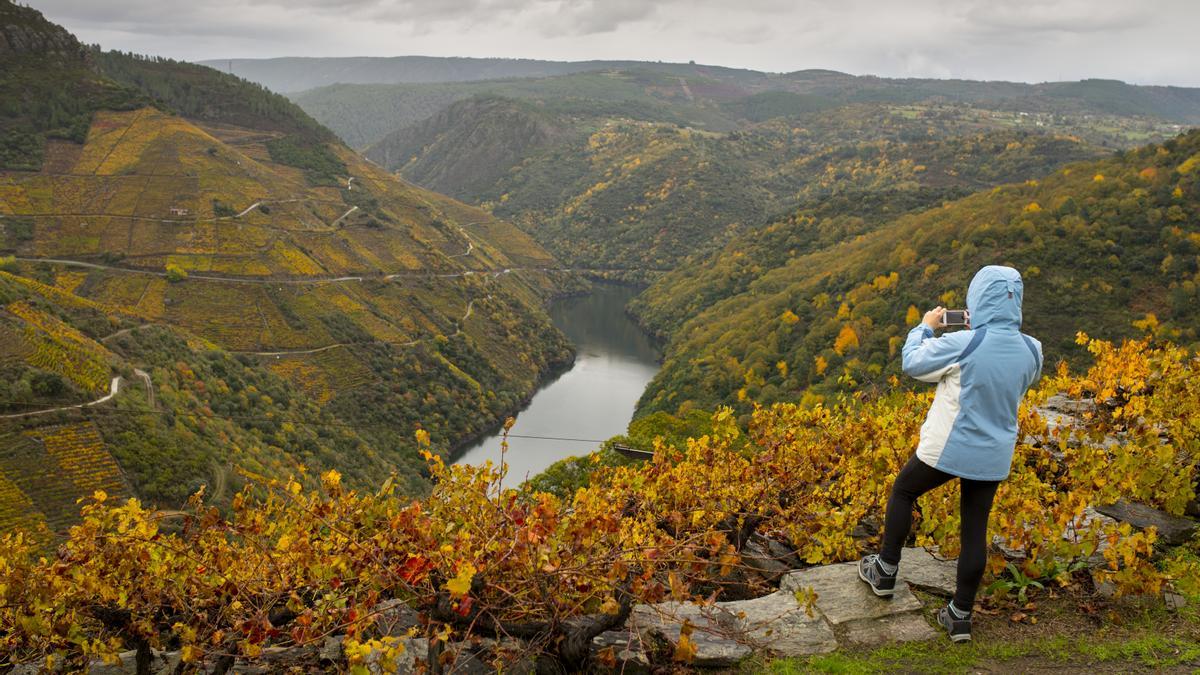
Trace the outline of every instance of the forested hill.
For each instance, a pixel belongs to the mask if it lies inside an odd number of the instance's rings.
[[[98,109],[127,109],[148,103],[148,99],[136,91],[107,79],[95,77],[90,64],[88,50],[66,30],[45,20],[39,12],[5,0],[0,3],[0,61],[5,67],[0,73],[0,168],[40,168],[43,148],[46,138],[61,138],[81,142],[87,134],[92,113]]]
[[[687,263],[652,286],[632,308],[645,324],[669,337],[664,367],[643,396],[640,412],[730,404],[748,410],[749,403],[800,398],[810,386],[817,395],[868,388],[899,372],[898,349],[908,331],[932,305],[963,306],[969,278],[982,264],[1011,264],[1025,274],[1025,329],[1043,341],[1048,367],[1081,354],[1074,342],[1078,331],[1113,340],[1149,329],[1185,344],[1196,342],[1200,324],[1200,256],[1200,130],[1170,141],[1121,153],[1113,158],[1070,165],[1041,179],[986,190],[953,203],[895,219],[881,209],[882,199],[809,204],[762,230],[733,241],[709,257]]]
[[[675,124],[622,117],[611,106],[551,99],[543,103],[488,97],[460,101],[426,121],[403,130],[368,150],[368,156],[418,183],[475,203],[519,224],[566,262],[583,266],[628,270],[672,269],[690,255],[757,227],[801,200],[815,200],[847,192],[890,192],[892,213],[955,199],[981,188],[1042,175],[1062,163],[1097,156],[1104,150],[1076,136],[1013,129],[980,112],[860,105],[815,111],[791,120],[776,119],[722,135]]]
[[[383,166],[395,169],[414,182],[471,201],[478,201],[490,193],[492,188],[506,173],[533,153],[550,145],[573,131],[568,122],[529,103],[501,97],[482,96],[454,103],[426,120],[398,130],[367,150],[366,156]]]
[[[87,49],[34,10],[0,0],[0,80],[5,88],[4,149],[0,164],[0,530],[18,522],[62,529],[77,512],[75,499],[96,489],[142,497],[150,505],[171,508],[203,484],[224,501],[241,482],[243,470],[271,478],[336,467],[355,485],[376,485],[395,469],[401,489],[415,494],[427,488],[414,434],[420,429],[447,450],[496,424],[524,402],[543,375],[571,360],[570,347],[542,310],[546,298],[577,284],[548,253],[520,230],[478,209],[396,179],[358,156],[286,99],[252,84],[201,66]]]

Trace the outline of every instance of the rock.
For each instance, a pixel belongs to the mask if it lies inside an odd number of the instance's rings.
[[[608,631],[593,638],[593,658],[597,658],[600,652],[611,648],[615,660],[614,671],[634,675],[649,673],[651,665],[647,650],[640,636],[636,631],[628,630]]]
[[[1089,536],[1092,530],[1097,530],[1116,523],[1114,519],[1102,514],[1093,507],[1089,506],[1084,509],[1079,519],[1079,525],[1069,524],[1062,536],[1064,540],[1076,542]],[[1110,545],[1107,537],[1098,537],[1096,550],[1087,558],[1086,563],[1093,568],[1107,564],[1103,554]]]
[[[903,549],[899,570],[899,578],[914,587],[944,596],[953,596],[956,589],[957,560],[940,560],[923,548],[917,547],[908,547]]]
[[[802,567],[802,562],[796,554],[793,546],[773,539],[767,539],[768,550],[773,558],[788,566],[790,570]]]
[[[723,609],[738,619],[739,629],[745,641],[755,647],[783,657],[793,657],[832,651],[837,647],[835,636],[820,612],[815,609],[810,617],[793,592],[780,591],[756,599],[716,603]]]
[[[119,664],[108,664],[101,661],[94,661],[90,663],[87,672],[93,675],[131,675],[136,673],[136,651],[130,650],[118,654]],[[178,651],[168,652],[153,650],[150,670],[157,675],[165,675],[173,673],[180,660],[180,655]],[[35,668],[29,672],[41,672]],[[15,668],[12,673],[22,672]]]
[[[920,641],[937,638],[937,632],[920,612],[907,612],[871,619],[861,619],[847,622],[841,626],[846,641],[857,645],[874,646],[889,642]]]
[[[1164,592],[1163,597],[1164,603],[1169,610],[1177,610],[1187,605],[1187,599],[1182,595],[1170,592]]]
[[[389,636],[394,637],[405,637],[409,628],[419,624],[418,612],[410,607],[402,601],[397,599],[382,601],[374,607],[377,617],[375,623],[375,637]]]
[[[744,564],[754,570],[767,581],[774,584],[785,574],[793,568],[775,558],[765,545],[757,541],[749,541],[741,552],[742,560]]]
[[[1110,581],[1102,579],[1103,578],[1093,571],[1092,578],[1095,589],[1095,593],[1098,597],[1109,599],[1115,597],[1116,593],[1116,587],[1114,583]]]
[[[838,646],[832,630],[820,612],[815,609],[810,617],[792,591],[779,591],[755,599],[720,602],[704,607],[695,604],[671,602],[635,607],[629,626],[641,632],[651,632],[664,638],[673,646],[678,644],[680,628],[685,620],[695,627],[691,637],[698,650],[693,665],[712,667],[731,667],[756,650],[767,651],[779,656],[792,657],[832,651]]]
[[[1149,506],[1123,500],[1120,500],[1114,504],[1096,507],[1096,511],[1119,521],[1128,523],[1138,528],[1143,529],[1153,526],[1157,529],[1158,540],[1168,546],[1180,545],[1190,539],[1199,524],[1192,519],[1173,515]]]
[[[992,548],[998,551],[1004,556],[1006,560],[1013,561],[1020,561],[1025,559],[1026,556],[1023,550],[1011,548],[1006,545],[1006,541],[1001,535],[994,535],[992,541]]]
[[[752,648],[736,639],[741,636],[739,622],[737,618],[719,606],[702,607],[693,603],[679,602],[666,602],[653,605],[635,605],[628,623],[629,627],[643,635],[647,633],[658,635],[674,647],[679,643],[681,628],[686,620],[695,628],[690,637],[697,649],[692,665],[706,667],[732,667],[751,654]]]
[[[343,646],[344,636],[343,635],[331,636],[326,638],[323,645],[319,651],[318,655],[321,660],[337,663],[341,661],[343,653]]]
[[[429,642],[427,638],[412,638],[407,640],[405,652],[396,662],[396,674],[401,675],[407,675],[408,673],[421,672],[425,670],[420,664],[424,664],[428,660]]]
[[[810,568],[789,573],[781,581],[781,590],[791,592],[808,587],[817,593],[816,605],[834,626],[854,620],[875,618],[921,609],[921,603],[913,594],[906,583],[899,583],[895,594],[889,599],[878,597],[859,579],[856,562]]]
[[[856,540],[870,539],[880,534],[881,528],[879,521],[873,516],[866,516],[858,523],[852,531],[851,537]]]

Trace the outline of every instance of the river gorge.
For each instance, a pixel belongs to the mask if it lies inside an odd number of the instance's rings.
[[[544,383],[518,415],[509,435],[509,446],[504,458],[509,467],[508,476],[519,481],[536,475],[558,460],[591,452],[604,440],[625,432],[639,398],[660,367],[657,351],[651,338],[625,314],[624,307],[640,290],[634,287],[596,283],[588,294],[555,300],[548,309],[554,324],[567,335],[576,348],[576,359],[571,367]],[[465,449],[457,458],[458,463],[481,464],[486,461],[500,462],[502,435],[498,433],[482,439]]]

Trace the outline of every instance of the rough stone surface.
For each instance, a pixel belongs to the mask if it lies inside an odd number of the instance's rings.
[[[642,641],[641,637],[636,631],[628,630],[608,631],[593,638],[593,655],[597,656],[605,650],[611,648],[616,661],[614,668],[617,672],[633,674],[649,673],[651,664],[646,648]]]
[[[656,634],[675,646],[679,643],[681,628],[686,620],[695,628],[690,637],[697,650],[692,664],[705,667],[731,667],[752,653],[751,647],[737,640],[741,637],[739,619],[720,606],[702,607],[691,603],[665,602],[654,605],[636,605],[627,624],[633,629],[643,634],[648,633]]]
[[[744,640],[756,648],[769,651],[780,656],[790,657],[833,651],[837,646],[835,636],[819,611],[814,608],[812,617],[797,600],[794,592],[779,591],[773,594],[754,599],[717,603],[722,609],[737,617]]]
[[[1185,542],[1192,536],[1199,524],[1191,519],[1172,515],[1158,509],[1137,503],[1121,500],[1113,504],[1095,508],[1102,514],[1142,529],[1152,526],[1156,527],[1159,541],[1169,546],[1177,545]]]
[[[767,540],[768,550],[775,559],[789,566],[790,569],[795,569],[802,566],[801,561],[790,545],[771,539]]]
[[[913,611],[870,619],[862,619],[846,622],[840,628],[846,642],[857,645],[873,646],[889,642],[917,641],[936,638],[937,632],[919,611]]]
[[[921,604],[905,583],[897,584],[896,593],[889,599],[878,597],[859,579],[856,562],[810,568],[789,573],[781,581],[781,590],[792,592],[804,588],[811,588],[818,594],[816,605],[832,624],[836,625],[855,620],[876,618],[920,609]]]
[[[337,662],[342,658],[344,636],[339,635],[337,636],[331,636],[326,638],[319,652],[319,658],[326,661]]]
[[[756,541],[750,541],[741,552],[743,562],[768,581],[774,583],[793,568],[774,557],[768,546]]]
[[[101,661],[94,661],[90,663],[87,672],[93,675],[133,675],[136,671],[136,651],[130,650],[118,654],[119,664],[108,664]],[[150,672],[156,675],[166,675],[173,673],[180,660],[179,652],[165,652],[154,650],[151,663]],[[23,673],[30,674],[43,672],[39,667],[29,664],[22,664],[13,668],[12,673]]]
[[[418,625],[419,621],[418,612],[400,600],[393,599],[384,601],[375,606],[374,611],[378,613],[375,622],[375,631],[379,637],[385,636],[398,637],[406,636],[409,628]]]
[[[1164,603],[1169,610],[1177,610],[1187,605],[1187,600],[1185,596],[1179,594],[1168,592],[1164,592],[1163,597]]]
[[[956,588],[957,560],[940,560],[923,548],[917,547],[903,548],[898,574],[900,579],[917,588],[944,596],[953,596]]]

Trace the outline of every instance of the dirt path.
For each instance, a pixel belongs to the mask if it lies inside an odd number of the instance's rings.
[[[334,227],[343,220],[359,209],[357,205],[353,206],[338,218],[331,223],[329,227]]]
[[[150,376],[146,371],[136,368],[134,370],[135,375],[142,379],[146,387],[148,402],[151,409],[157,409],[153,384]]]
[[[110,385],[110,390],[108,394],[90,402],[28,412],[2,415],[0,415],[0,419],[8,419],[28,417],[48,414],[61,411],[75,409],[80,409],[97,405],[108,401],[115,397],[119,392],[120,386],[123,381],[121,377],[117,376],[112,378]]]

